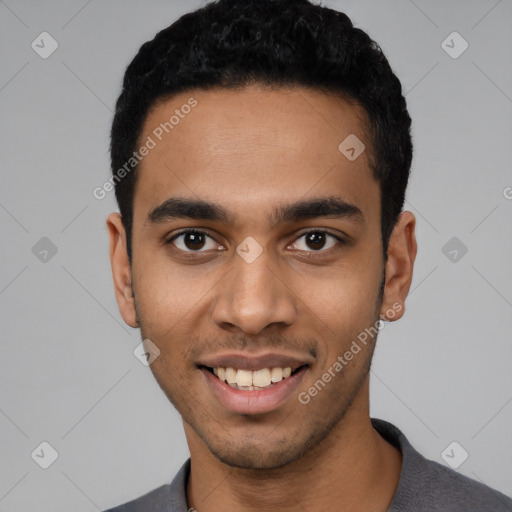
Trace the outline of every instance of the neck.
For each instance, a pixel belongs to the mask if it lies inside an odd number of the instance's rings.
[[[268,470],[255,470],[235,468],[225,464],[212,455],[191,427],[185,424],[185,430],[191,454],[191,468],[187,489],[188,506],[200,512],[208,512],[221,510],[243,512],[258,509],[271,509],[286,512],[299,509],[310,510],[334,510],[355,512],[371,510],[385,512],[388,508],[398,485],[401,467],[401,455],[399,450],[384,440],[372,426],[369,414],[369,380],[368,378],[343,418],[322,442],[308,451],[299,459],[280,468]]]

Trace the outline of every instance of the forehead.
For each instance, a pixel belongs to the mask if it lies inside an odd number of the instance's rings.
[[[379,189],[369,167],[367,149],[356,159],[351,161],[340,151],[339,146],[348,137],[356,137],[369,149],[365,124],[365,114],[361,107],[348,103],[341,98],[305,88],[281,89],[273,90],[260,86],[249,86],[239,90],[218,89],[210,90],[191,90],[155,104],[146,118],[139,141],[140,147],[150,140],[152,148],[139,163],[135,199],[135,213],[143,214],[174,195],[199,198],[226,205],[231,209],[252,210],[259,205],[279,204],[288,199],[295,201],[303,197],[336,194],[364,209],[378,201]]]

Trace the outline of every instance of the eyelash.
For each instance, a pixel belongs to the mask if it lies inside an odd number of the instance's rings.
[[[213,239],[209,234],[203,231],[193,228],[189,228],[181,231],[175,234],[169,239],[165,241],[165,245],[170,245],[180,236],[192,233],[193,234],[203,235]],[[334,234],[329,231],[318,229],[313,229],[302,233],[296,238],[294,242],[299,239],[309,234],[314,233],[318,233],[328,235],[332,237],[337,240],[340,245],[347,245],[348,242],[344,239]],[[330,248],[325,250],[298,251],[304,253],[311,254],[315,254],[319,253],[328,252]],[[183,251],[177,248],[176,249],[183,252],[187,254],[198,254],[205,253],[208,251]]]

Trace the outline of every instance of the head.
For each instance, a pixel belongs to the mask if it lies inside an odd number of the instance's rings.
[[[117,301],[124,320],[159,348],[160,354],[150,366],[156,380],[183,417],[189,442],[203,443],[215,457],[235,467],[275,468],[296,460],[322,441],[352,408],[364,415],[369,372],[379,318],[399,319],[403,314],[416,252],[413,214],[402,211],[412,157],[410,121],[400,83],[378,45],[342,13],[301,0],[220,0],[186,15],[145,43],[127,68],[112,127],[111,140],[112,170],[120,213],[108,216],[111,256]],[[233,408],[219,397],[207,365],[278,366],[287,358],[299,367],[292,395],[270,408]],[[373,325],[373,333],[321,392],[306,404],[298,399]],[[267,356],[257,363],[244,357]]]

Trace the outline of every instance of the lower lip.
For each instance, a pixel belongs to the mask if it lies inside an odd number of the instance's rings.
[[[260,390],[241,390],[230,387],[227,383],[221,380],[205,368],[200,368],[205,377],[210,388],[224,407],[234,412],[244,414],[254,414],[270,412],[278,407],[288,399],[297,389],[308,368],[309,367],[305,366],[294,374],[274,384],[268,388]]]

